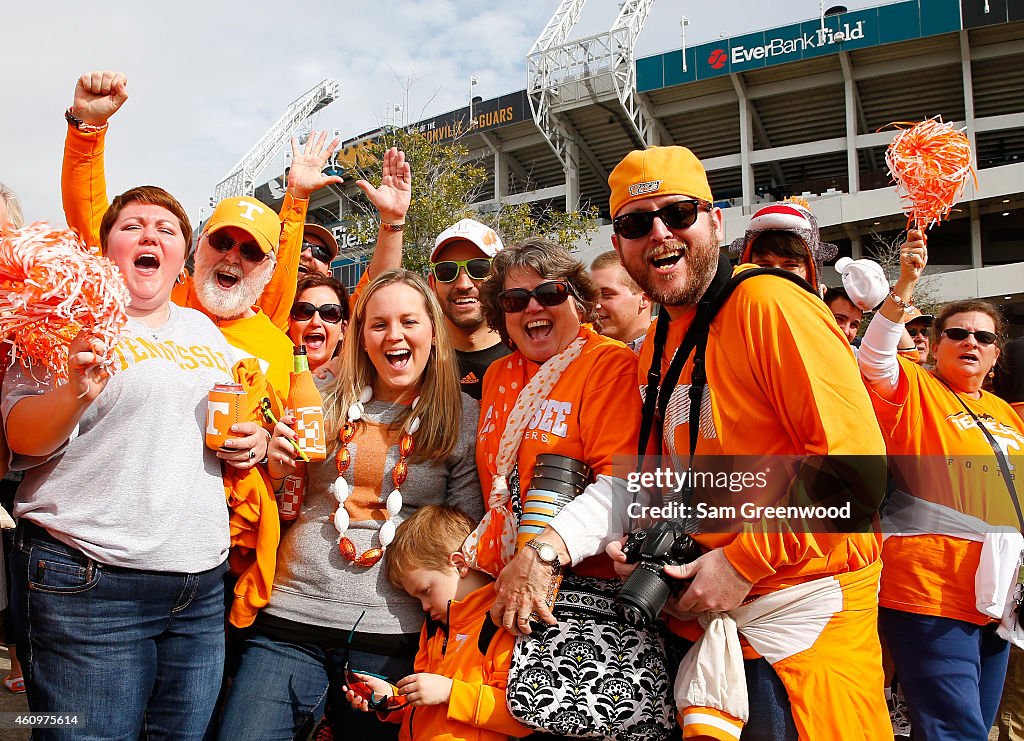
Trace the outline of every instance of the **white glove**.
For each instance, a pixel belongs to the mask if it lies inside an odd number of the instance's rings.
[[[885,298],[889,292],[889,285],[882,267],[875,261],[868,259],[862,259],[854,260],[848,257],[843,257],[836,262],[835,268],[842,276],[843,283],[850,300],[863,311],[870,311],[876,308]]]

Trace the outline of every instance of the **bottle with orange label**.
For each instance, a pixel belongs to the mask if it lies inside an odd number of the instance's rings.
[[[326,459],[326,446],[322,398],[314,382],[312,374],[309,369],[305,346],[300,344],[294,350],[294,367],[291,376],[290,389],[286,404],[286,412],[296,419],[295,427],[298,445],[307,455],[312,462]]]

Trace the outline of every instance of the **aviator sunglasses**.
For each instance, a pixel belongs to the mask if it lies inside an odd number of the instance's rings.
[[[563,281],[548,281],[540,284],[534,289],[516,288],[505,290],[497,295],[504,313],[518,313],[523,311],[528,307],[531,297],[536,299],[541,306],[548,307],[558,306],[566,301],[573,293],[569,284]]]
[[[252,263],[261,263],[267,256],[255,242],[251,241],[239,242],[233,239],[228,235],[218,231],[207,235],[207,240],[210,246],[219,253],[225,254],[229,252],[234,246],[238,246],[241,258]]]
[[[347,641],[343,656],[343,672],[347,686],[352,692],[366,700],[371,709],[383,714],[399,709],[407,704],[408,700],[406,696],[397,693],[391,696],[385,695],[378,697],[366,682],[360,680],[350,668],[350,648],[356,628],[365,614],[365,609],[354,624]],[[360,671],[359,673],[367,676],[371,676],[385,681],[389,681],[387,677],[372,672]]]
[[[332,324],[337,324],[344,319],[343,307],[339,304],[333,303],[329,303],[317,306],[310,302],[300,301],[293,304],[290,313],[291,318],[297,321],[306,321],[311,319],[315,313],[318,313],[323,321]]]
[[[458,277],[460,269],[465,269],[466,273],[470,279],[479,281],[485,279],[490,272],[491,258],[473,258],[464,260],[446,260],[431,264],[431,271],[437,282],[446,283],[454,282]]]
[[[943,330],[941,334],[954,341],[959,342],[965,340],[970,334],[974,336],[978,344],[986,346],[994,344],[999,337],[994,333],[983,330],[970,331],[964,328],[956,327],[951,327]]]
[[[649,234],[653,226],[653,221],[656,216],[670,229],[684,229],[693,225],[696,221],[698,213],[702,209],[710,211],[713,205],[703,200],[683,200],[669,204],[659,210],[633,212],[621,215],[613,219],[613,229],[616,234],[627,239],[639,239]]]

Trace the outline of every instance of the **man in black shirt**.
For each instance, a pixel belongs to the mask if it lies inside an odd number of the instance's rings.
[[[495,360],[509,354],[510,350],[501,341],[498,333],[490,329],[485,320],[479,298],[479,285],[489,272],[491,259],[504,245],[492,229],[472,219],[464,219],[444,230],[437,238],[430,259],[429,283],[439,301],[445,317],[459,363],[461,390],[477,400],[481,397],[483,376],[490,364]]]

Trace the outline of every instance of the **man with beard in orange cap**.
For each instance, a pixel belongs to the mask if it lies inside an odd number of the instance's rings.
[[[647,394],[668,397],[653,422],[667,460],[680,471],[694,452],[697,461],[717,456],[780,456],[795,462],[806,456],[876,456],[884,462],[885,445],[873,419],[871,403],[854,364],[834,361],[849,345],[822,301],[808,290],[778,276],[756,275],[740,283],[710,323],[705,357],[706,383],[700,393],[695,450],[691,450],[690,408],[693,356],[672,360],[696,318],[698,304],[752,265],[733,269],[720,251],[724,215],[714,202],[704,169],[692,151],[674,145],[630,152],[609,176],[613,244],[631,278],[664,310],[659,329],[649,332],[640,355],[639,382]],[[684,737],[738,739],[744,723],[758,739],[877,739],[892,735],[884,699],[880,649],[876,627],[881,541],[873,532],[809,532],[794,521],[789,529],[754,521],[737,532],[700,520],[695,536],[704,554],[685,565],[664,567],[668,575],[687,582],[668,602],[672,630],[696,642],[675,685]],[[738,631],[745,641],[743,659],[722,644]],[[675,384],[666,376],[673,365],[681,369]],[[880,499],[885,466],[879,466],[878,495]],[[620,549],[611,547],[611,556],[624,563]],[[745,678],[747,693],[735,692]]]

